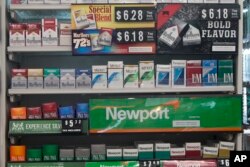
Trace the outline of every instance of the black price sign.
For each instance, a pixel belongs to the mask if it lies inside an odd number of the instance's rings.
[[[63,120],[62,121],[62,133],[81,133],[83,130],[83,120],[79,119],[65,119]]]
[[[156,31],[153,29],[117,29],[114,34],[114,36],[116,43],[135,43],[150,42],[154,42],[156,37]]]
[[[149,160],[147,161],[140,161],[140,163],[139,167],[160,167],[160,161],[156,160]]]
[[[216,7],[214,5],[213,7],[209,6],[201,9],[201,19],[204,20],[227,20],[240,19],[240,9],[238,5],[229,5],[231,6],[225,5],[227,6],[220,6],[220,5]]]
[[[115,21],[118,22],[148,22],[155,21],[155,17],[156,9],[153,7],[119,7],[115,7]]]
[[[229,159],[219,159],[218,162],[218,167],[230,167],[230,163]]]

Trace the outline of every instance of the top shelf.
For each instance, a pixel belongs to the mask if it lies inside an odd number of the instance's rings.
[[[11,4],[10,6],[10,10],[70,10],[71,6],[71,4]]]

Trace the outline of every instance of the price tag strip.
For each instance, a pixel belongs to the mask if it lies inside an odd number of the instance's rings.
[[[62,122],[62,133],[80,133],[82,132],[83,124],[83,120],[79,119],[63,119]]]
[[[160,161],[156,160],[147,160],[145,161],[140,161],[139,163],[139,167],[160,167]]]
[[[230,167],[230,160],[228,159],[219,159],[218,162],[218,167]]]
[[[72,19],[72,53],[77,56],[81,55],[94,54],[152,54],[156,53],[156,41],[155,18],[156,8],[154,4],[105,4],[101,5],[72,5],[71,9]]]
[[[175,54],[179,54],[183,53],[188,54],[201,54],[224,53],[236,53],[238,48],[238,41],[239,29],[238,25],[240,17],[240,8],[238,4],[222,4],[224,5],[216,4],[157,4],[157,26],[158,52],[164,54],[168,53]]]

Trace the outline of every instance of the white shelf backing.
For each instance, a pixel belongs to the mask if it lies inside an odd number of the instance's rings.
[[[141,93],[139,94],[148,93],[179,93],[184,92],[182,93],[189,92],[234,92],[236,87],[232,86],[217,86],[211,87],[213,86],[209,87],[196,87],[176,88],[165,89],[163,88],[148,88],[128,89],[84,89],[34,89],[9,89],[8,93],[10,94],[8,95],[21,95],[50,94],[117,94],[119,93],[126,94]]]
[[[20,52],[33,52],[31,53],[40,52],[38,53],[43,52],[71,52],[72,49],[71,46],[35,46],[25,47],[9,46],[7,49],[7,50],[9,53]]]
[[[55,5],[51,4],[11,4],[10,6],[10,10],[70,10],[71,6],[70,4],[53,4]]]

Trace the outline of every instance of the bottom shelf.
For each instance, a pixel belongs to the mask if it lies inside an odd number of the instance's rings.
[[[34,162],[14,163],[9,163],[8,162],[7,167],[162,167],[160,166],[169,167],[181,167],[179,166],[192,167],[196,166],[203,167],[218,167],[216,166],[223,167],[229,167],[229,160],[227,159],[222,159],[220,160],[176,160],[156,161],[124,161],[94,162],[43,162]],[[221,163],[221,161],[225,162],[227,163]]]

